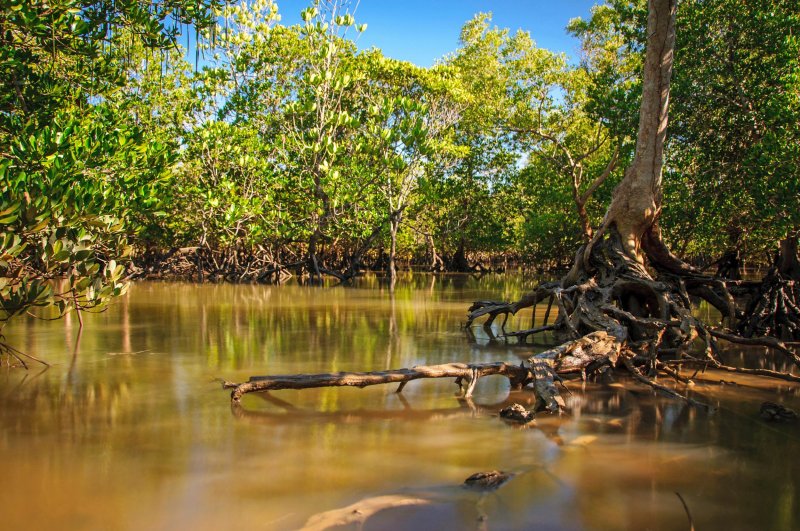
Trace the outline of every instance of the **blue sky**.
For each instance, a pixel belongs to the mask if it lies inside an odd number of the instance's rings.
[[[564,29],[569,20],[575,17],[588,17],[592,6],[602,0],[360,0],[355,14],[356,22],[368,24],[368,30],[357,40],[360,48],[378,47],[389,57],[412,62],[420,66],[430,66],[439,58],[457,48],[460,30],[463,24],[478,12],[492,12],[494,25],[513,30],[522,29],[530,32],[538,46],[567,54],[576,61],[578,54],[578,41],[566,34]],[[299,12],[309,4],[308,0],[277,0],[283,24],[289,25],[299,22]]]

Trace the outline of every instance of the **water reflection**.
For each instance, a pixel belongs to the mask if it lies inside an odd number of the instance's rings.
[[[713,417],[660,397],[625,380],[594,383],[569,382],[571,416],[541,417],[525,429],[504,423],[495,414],[504,405],[533,399],[527,392],[510,392],[503,377],[480,381],[472,403],[458,398],[451,381],[416,381],[398,395],[393,388],[291,390],[247,398],[234,410],[214,379],[243,380],[254,374],[372,370],[451,361],[486,362],[528,357],[533,349],[484,340],[480,328],[476,342],[469,344],[461,327],[469,301],[490,298],[515,299],[536,280],[520,278],[414,275],[400,279],[393,294],[377,278],[364,278],[358,287],[240,286],[142,283],[132,287],[130,295],[104,313],[88,316],[78,342],[77,321],[23,321],[7,331],[12,345],[57,364],[45,372],[0,372],[0,456],[7,488],[0,504],[5,528],[114,529],[214,529],[247,526],[263,529],[299,529],[314,514],[348,506],[362,499],[396,493],[434,494],[431,507],[378,512],[366,529],[476,529],[484,523],[489,529],[686,529],[686,517],[675,490],[685,497],[698,529],[792,529],[798,527],[797,466],[791,457],[798,447],[797,426],[766,424],[756,416],[761,400],[772,400],[800,410],[798,386],[727,374],[699,374],[691,395],[719,408]],[[519,474],[476,508],[477,495],[457,487],[471,473],[494,468]],[[769,363],[759,352],[740,350],[729,353],[754,364]],[[511,326],[530,324],[530,311]]]

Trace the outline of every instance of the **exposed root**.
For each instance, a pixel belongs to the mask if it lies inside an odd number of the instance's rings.
[[[595,372],[606,366],[615,366],[622,344],[619,339],[603,331],[598,331],[528,358],[534,376],[533,385],[537,400],[536,411],[541,409],[556,413],[563,411],[565,407],[565,403],[555,384],[559,374],[565,374],[579,372],[584,375],[588,372]]]
[[[634,378],[636,380],[653,388],[654,389],[663,393],[670,397],[678,399],[694,407],[702,408],[707,410],[711,410],[714,408],[706,404],[685,396],[670,388],[660,384],[654,380],[642,374],[638,368],[634,366],[630,358],[626,356],[627,357],[623,357],[623,363]]]
[[[737,328],[738,333],[745,337],[764,336],[771,336],[790,341],[800,341],[800,281],[788,277],[782,274],[777,268],[773,268],[765,277],[757,294],[749,303],[744,313],[744,317]]]
[[[716,357],[718,339],[740,344],[764,346],[778,351],[800,369],[800,355],[783,341],[773,337],[743,337],[735,332],[712,327],[692,315],[692,297],[699,297],[718,309],[726,320],[733,321],[736,317],[734,300],[724,281],[704,275],[671,254],[661,240],[658,230],[649,230],[641,242],[648,258],[649,269],[633,257],[613,223],[608,223],[590,242],[590,249],[583,249],[576,255],[576,265],[560,283],[544,283],[516,302],[479,301],[470,308],[467,322],[471,323],[481,316],[489,316],[484,326],[490,326],[499,314],[512,315],[519,310],[548,299],[558,307],[556,322],[516,332],[504,332],[503,339],[516,338],[523,344],[529,336],[547,330],[569,341],[530,360],[537,395],[543,398],[545,408],[551,411],[561,410],[564,404],[550,376],[564,371],[563,360],[559,366],[554,363],[575,350],[580,341],[596,342],[600,333],[613,340],[614,354],[608,358],[612,367],[621,351],[625,367],[635,379],[659,391],[696,407],[709,407],[656,382],[653,378],[660,372],[690,386],[691,380],[673,369],[672,362],[689,363],[688,353],[696,348],[698,339],[705,345],[703,359],[693,358],[693,362],[723,370],[800,382],[800,376],[766,369],[740,369],[726,366]],[[784,304],[790,311],[794,306]]]
[[[662,372],[671,377],[676,381],[690,386],[694,385],[694,383],[691,379],[684,376],[674,369],[673,369],[668,365],[657,361],[656,364],[657,369]]]
[[[506,338],[510,338],[512,337],[517,338],[520,343],[525,343],[530,336],[549,331],[555,330],[559,327],[556,325],[545,325],[543,326],[537,327],[530,329],[525,330],[506,333],[503,337]]]
[[[559,283],[555,282],[551,282],[543,284],[538,288],[522,297],[519,301],[512,303],[500,301],[476,301],[468,310],[468,316],[466,326],[471,326],[475,319],[485,315],[490,316],[484,326],[490,326],[498,315],[516,314],[521,309],[535,306],[539,302],[546,298],[554,295],[554,289],[559,288]]]
[[[758,369],[734,367],[726,365],[716,361],[710,364],[715,368],[723,371],[749,375],[765,377],[800,383],[800,376],[798,376],[788,373],[766,369]]]
[[[743,337],[736,334],[708,328],[708,332],[713,336],[734,343],[748,345],[762,346],[774,349],[789,358],[795,365],[800,368],[800,356],[794,351],[789,348],[784,342],[772,337]]]
[[[21,351],[3,341],[3,336],[0,336],[0,365],[2,362],[4,356],[6,366],[11,367],[17,364],[12,364],[12,360],[16,360],[26,371],[29,367],[25,360],[33,361],[43,365],[46,367],[50,367],[49,363],[36,357]]]
[[[556,384],[563,374],[579,373],[583,379],[616,366],[619,359],[635,380],[691,406],[711,410],[708,406],[655,381],[659,372],[687,385],[693,382],[672,368],[687,363],[720,370],[781,379],[794,382],[800,381],[800,376],[766,369],[733,368],[723,364],[719,358],[717,340],[776,349],[800,369],[800,355],[784,342],[775,338],[748,338],[703,323],[692,314],[691,296],[700,297],[719,309],[727,319],[735,319],[733,299],[724,282],[704,275],[674,257],[663,244],[657,231],[649,231],[642,243],[649,260],[649,268],[632,253],[630,238],[624,239],[611,223],[601,231],[603,238],[594,238],[590,255],[578,252],[576,266],[561,282],[544,283],[515,302],[481,300],[469,307],[467,323],[470,327],[479,317],[487,317],[484,326],[488,330],[499,315],[505,316],[500,328],[504,330],[509,316],[548,299],[548,311],[544,323],[526,330],[503,333],[502,339],[516,338],[521,343],[537,333],[551,331],[565,343],[528,358],[529,367],[504,363],[473,364],[457,363],[373,372],[257,376],[242,384],[223,383],[223,387],[232,388],[231,399],[236,404],[245,393],[275,390],[338,386],[364,387],[381,384],[398,383],[398,393],[412,380],[424,378],[453,378],[465,399],[471,397],[480,378],[492,375],[508,377],[512,389],[531,384],[536,400],[533,410],[560,413],[566,408]],[[550,309],[554,304],[559,310],[553,324],[548,323]],[[688,354],[703,344],[703,356],[692,357]]]

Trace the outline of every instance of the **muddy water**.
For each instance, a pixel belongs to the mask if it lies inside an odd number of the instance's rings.
[[[105,313],[87,316],[77,345],[77,321],[23,321],[7,327],[7,341],[55,364],[47,371],[0,371],[0,482],[0,529],[297,529],[316,514],[352,506],[369,507],[369,498],[422,499],[428,503],[378,512],[363,529],[688,529],[688,519],[676,491],[685,499],[697,529],[800,529],[799,425],[768,425],[756,416],[761,401],[772,400],[800,410],[799,387],[708,373],[692,395],[719,407],[714,415],[689,409],[624,380],[602,384],[570,383],[572,416],[541,419],[526,429],[505,425],[495,414],[504,403],[530,401],[527,393],[509,393],[504,378],[488,378],[478,384],[473,403],[457,399],[452,382],[428,380],[409,383],[401,396],[388,387],[273,392],[269,397],[248,396],[234,409],[214,378],[241,381],[254,374],[370,370],[454,361],[517,360],[531,351],[488,343],[482,333],[470,344],[460,326],[468,302],[479,298],[516,298],[528,285],[520,279],[416,276],[401,282],[393,298],[374,278],[356,289],[142,283]],[[513,472],[514,478],[494,493],[483,495],[457,487],[471,473],[495,469]],[[751,353],[732,352],[732,357],[752,357]],[[530,312],[517,325],[529,324]]]

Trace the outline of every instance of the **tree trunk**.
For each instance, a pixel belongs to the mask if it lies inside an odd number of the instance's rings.
[[[593,230],[590,222],[588,213],[586,209],[585,203],[581,202],[576,196],[576,208],[581,224],[583,235],[584,241],[589,242],[593,235]]]
[[[433,272],[438,272],[443,270],[444,266],[442,258],[437,253],[434,240],[432,234],[426,234],[426,240],[431,260],[430,265],[430,270]]]
[[[459,241],[458,247],[454,255],[451,264],[451,270],[458,272],[466,272],[470,271],[469,263],[466,258],[465,243],[465,238],[462,236]]]
[[[394,287],[397,276],[396,257],[397,239],[397,235],[402,216],[401,212],[393,213],[390,219],[390,239],[391,237],[388,267],[388,272],[391,286]]]
[[[780,244],[778,257],[776,261],[776,265],[779,273],[787,279],[796,280],[800,281],[800,260],[798,260],[798,236],[795,234],[781,241]]]
[[[662,172],[664,144],[667,130],[670,83],[674,53],[675,33],[676,0],[650,0],[647,27],[648,36],[643,75],[643,88],[635,155],[622,180],[616,188],[600,229],[592,241],[596,242],[603,232],[613,228],[619,234],[622,248],[627,256],[643,265],[644,257],[642,246],[645,234],[649,233],[660,242],[660,231],[654,230],[662,207]]]

